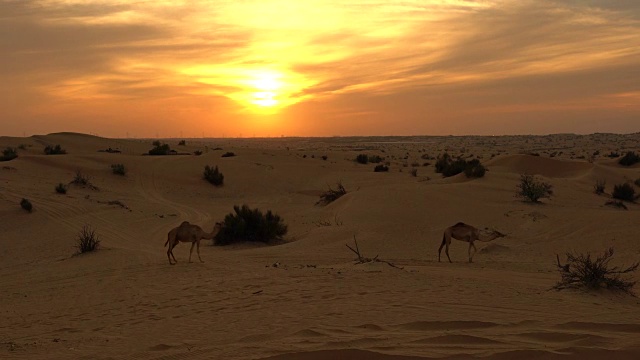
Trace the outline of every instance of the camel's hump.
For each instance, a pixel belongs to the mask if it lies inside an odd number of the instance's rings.
[[[466,226],[466,224],[462,222],[459,222],[455,224],[454,227]]]

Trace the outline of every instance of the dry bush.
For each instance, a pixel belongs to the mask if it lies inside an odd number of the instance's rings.
[[[124,176],[125,176],[127,171],[124,165],[125,164],[112,164],[111,167],[113,174]]]
[[[59,194],[66,194],[67,190],[67,186],[62,183],[60,183],[55,187],[55,191]]]
[[[3,151],[2,156],[0,156],[0,161],[7,161],[12,160],[18,157],[17,150],[14,148],[8,147],[4,150]]]
[[[381,164],[377,165],[376,165],[374,169],[374,172],[387,172],[389,171],[389,167],[385,165]]]
[[[45,147],[44,152],[47,155],[51,155],[66,154],[66,150],[64,149],[63,149],[59,144],[54,146],[48,145]]]
[[[619,209],[628,210],[627,206],[623,203],[624,202],[614,200],[610,200],[606,202],[605,201],[605,206],[609,206],[614,207]]]
[[[628,151],[623,157],[619,159],[618,163],[624,166],[630,166],[640,162],[640,156],[634,152],[632,151]]]
[[[269,210],[264,214],[258,209],[250,209],[246,204],[241,207],[236,205],[234,209],[235,214],[231,213],[227,215],[222,223],[222,227],[214,239],[214,245],[226,245],[243,241],[270,243],[276,240],[281,240],[283,236],[287,233],[288,227],[280,216],[273,213]]]
[[[636,199],[635,190],[632,185],[628,183],[614,185],[614,189],[612,193],[612,197],[616,199],[633,202]]]
[[[100,242],[99,238],[92,227],[88,225],[84,225],[77,237],[76,242],[76,248],[78,249],[78,253],[82,254],[83,253],[95,251],[99,248]]]
[[[605,190],[606,182],[603,180],[597,180],[594,186],[594,193],[598,195],[599,195],[603,194]]]
[[[216,186],[222,186],[224,182],[224,175],[219,171],[218,166],[212,167],[208,165],[206,165],[204,171],[203,176],[205,180]]]
[[[560,290],[570,288],[593,290],[604,288],[617,291],[621,291],[633,295],[632,290],[636,282],[623,278],[624,274],[628,274],[637,270],[640,264],[637,262],[626,268],[610,267],[609,263],[614,253],[613,246],[604,252],[603,255],[592,259],[591,254],[578,254],[566,253],[567,261],[565,265],[560,264],[559,256],[557,256],[557,265],[558,269],[561,274],[561,279],[553,288]]]
[[[337,189],[333,189],[329,186],[327,191],[320,195],[320,198],[316,205],[326,205],[338,199],[347,193],[346,189],[341,182],[337,182]]]

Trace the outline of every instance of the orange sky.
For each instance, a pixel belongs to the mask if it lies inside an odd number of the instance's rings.
[[[65,131],[92,133],[110,137],[209,137],[455,134],[521,134],[615,132],[640,132],[640,0],[536,0],[306,1],[102,0],[0,0],[0,135],[26,135]]]

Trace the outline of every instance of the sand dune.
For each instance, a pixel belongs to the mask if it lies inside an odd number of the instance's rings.
[[[202,156],[141,156],[151,148],[151,140],[109,139],[69,132],[26,138],[0,138],[0,147],[24,145],[17,159],[0,163],[0,226],[3,250],[0,254],[0,359],[269,359],[273,360],[352,359],[602,359],[634,359],[640,357],[639,299],[615,293],[549,290],[559,278],[554,264],[556,256],[572,250],[599,252],[614,245],[616,265],[639,261],[638,233],[640,205],[629,203],[627,212],[604,206],[607,196],[592,194],[595,180],[606,180],[609,194],[615,184],[640,178],[640,166],[624,168],[605,156],[610,151],[640,150],[640,134],[553,135],[545,137],[449,137],[297,139],[187,139],[187,146],[177,146],[177,140],[166,140],[174,149],[187,153],[202,149]],[[205,243],[201,250],[204,263],[187,263],[190,245],[180,244],[174,251],[178,264],[170,267],[163,246],[168,230],[187,220],[208,230],[241,203],[280,214],[290,228],[284,243],[274,246],[246,244],[218,248]],[[509,237],[479,244],[474,263],[467,263],[467,243],[454,240],[450,249],[452,263],[436,261],[443,229],[460,221],[480,227],[494,227]],[[477,157],[490,168],[484,178],[472,180],[459,176],[443,180],[434,170],[432,158],[446,151],[454,156]],[[539,205],[526,204],[513,196],[520,173],[538,174],[554,185],[554,197]],[[94,253],[74,256],[75,235],[85,223],[93,226],[102,239],[102,249]],[[360,165],[352,161],[360,153],[379,154],[390,164],[389,173],[373,173],[374,164]],[[341,181],[349,193],[327,206],[316,206],[320,193]],[[55,185],[70,182],[78,169],[88,176],[96,189],[71,185],[66,195],[55,194]],[[217,165],[225,176],[225,186],[217,188],[202,179],[204,165]],[[355,237],[363,254],[393,263],[354,264],[354,256],[344,244],[352,244]],[[59,144],[68,150],[67,155],[45,156],[42,147]],[[110,164],[123,163],[129,171],[125,177],[111,174]],[[23,197],[32,201],[35,210],[29,214],[18,205]],[[601,151],[592,163],[577,158],[595,153]],[[97,152],[110,147],[122,153]],[[221,158],[229,150],[237,156]],[[521,155],[535,151],[541,156]]]

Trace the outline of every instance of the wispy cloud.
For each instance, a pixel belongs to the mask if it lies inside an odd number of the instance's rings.
[[[123,116],[120,109],[136,108],[128,116],[144,130],[161,102],[172,108],[164,113],[211,131],[242,132],[267,112],[255,111],[255,96],[268,96],[278,103],[282,119],[295,117],[305,124],[292,125],[270,112],[272,132],[287,132],[285,125],[298,134],[334,135],[321,132],[317,121],[331,123],[332,132],[358,133],[357,123],[368,134],[374,123],[379,133],[453,132],[495,125],[495,119],[511,115],[550,118],[576,126],[576,119],[587,108],[619,112],[617,130],[637,131],[627,119],[639,116],[637,106],[625,106],[640,90],[640,4],[636,1],[474,0],[388,1],[234,1],[0,0],[0,33],[11,35],[0,37],[0,78],[11,86],[0,89],[0,118],[22,120],[8,130],[20,134],[27,123],[33,131],[54,131],[51,118],[69,128],[88,114],[105,120]],[[581,121],[602,124],[596,111]],[[238,119],[236,129],[216,119]],[[516,123],[522,131],[529,131],[526,123]],[[477,127],[465,117],[474,115]],[[591,128],[577,126],[576,133]],[[259,84],[270,80],[274,85]]]

